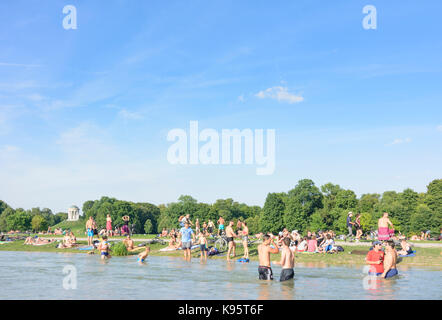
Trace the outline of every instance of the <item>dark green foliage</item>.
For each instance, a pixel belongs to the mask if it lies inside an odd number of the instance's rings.
[[[122,217],[127,214],[130,218],[130,224],[134,224],[135,233],[147,233],[160,232],[164,228],[179,228],[178,218],[189,213],[193,223],[198,218],[201,224],[210,220],[216,223],[219,217],[223,216],[227,223],[231,220],[235,222],[239,219],[247,221],[251,234],[262,232],[279,232],[285,227],[291,230],[297,229],[301,232],[308,230],[331,229],[339,233],[347,233],[346,218],[349,211],[362,214],[361,221],[364,233],[377,229],[377,222],[384,212],[388,212],[395,229],[408,235],[425,230],[431,230],[433,235],[438,234],[442,225],[442,179],[433,180],[427,187],[427,192],[419,194],[409,188],[401,192],[387,191],[382,194],[364,194],[359,200],[352,190],[343,189],[338,185],[327,183],[320,188],[316,187],[312,180],[306,179],[299,181],[295,188],[286,193],[269,193],[263,208],[236,202],[232,199],[218,199],[212,204],[200,203],[189,195],[180,196],[177,202],[157,206],[149,203],[136,203],[105,197],[95,201],[89,200],[83,204],[83,219],[93,215],[99,228],[105,228],[107,214],[111,215],[113,227],[123,225]],[[25,231],[33,229],[40,231],[66,220],[67,213],[53,214],[49,208],[33,208],[29,210],[11,208],[5,202],[0,200],[0,231],[18,230]]]

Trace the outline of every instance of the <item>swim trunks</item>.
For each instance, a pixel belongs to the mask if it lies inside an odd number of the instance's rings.
[[[219,230],[224,230],[224,225],[220,224],[219,226]]]
[[[386,273],[385,278],[388,278],[398,275],[398,273],[397,269],[391,269]]]
[[[273,280],[273,273],[271,267],[263,266],[259,266],[258,269],[259,276],[259,280]]]
[[[190,249],[192,245],[192,242],[190,241],[186,242],[182,242],[182,249]]]
[[[142,259],[138,258],[137,261],[140,262],[144,262],[145,260],[146,259]]]
[[[205,244],[201,244],[200,246],[200,250],[203,251],[208,251],[208,249]]]
[[[209,233],[213,233],[213,227],[208,227],[208,231]]]
[[[243,242],[244,241],[248,241],[248,235],[246,235],[242,237]]]
[[[108,252],[103,252],[105,251],[101,252],[101,255],[106,256],[110,255],[109,254]]]
[[[228,243],[231,242],[235,241],[234,240],[233,237],[227,237],[226,239]]]
[[[94,235],[94,233],[92,229],[87,229],[87,233],[88,237],[93,237]]]
[[[292,269],[288,269],[282,269],[282,271],[280,277],[280,281],[286,281],[294,278],[294,270]]]

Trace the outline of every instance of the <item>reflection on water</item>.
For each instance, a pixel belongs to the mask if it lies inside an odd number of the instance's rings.
[[[403,267],[399,265],[399,276],[391,280],[367,279],[361,266],[335,266],[318,263],[297,264],[295,271],[295,281],[278,282],[281,270],[278,266],[273,268],[274,281],[258,281],[257,262],[243,263],[213,260],[202,261],[198,258],[189,262],[177,257],[150,257],[143,263],[137,262],[136,256],[126,257],[114,257],[108,261],[102,261],[98,255],[9,252],[0,252],[0,299],[266,299],[367,299],[441,299],[440,282],[442,271],[431,269]],[[77,290],[67,290],[63,288],[63,268],[68,265],[76,266],[77,274]]]

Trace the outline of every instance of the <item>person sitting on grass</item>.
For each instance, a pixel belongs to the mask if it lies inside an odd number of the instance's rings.
[[[308,240],[308,244],[307,249],[308,247],[308,252],[312,253],[317,252],[318,252],[317,241],[316,236],[314,235],[312,235],[311,239]]]
[[[400,255],[408,255],[413,253],[413,251],[411,245],[404,239],[403,239],[400,244],[401,248],[402,249],[397,252]]]
[[[181,245],[181,244],[177,242],[177,239],[175,234],[172,234],[171,239],[170,239],[168,248],[173,249],[178,249]]]
[[[325,239],[322,243],[319,248],[319,252],[323,253],[332,252],[332,251],[334,244],[334,240],[332,239],[330,234],[327,234]]]
[[[134,246],[134,242],[131,238],[129,234],[125,237],[127,238],[123,240],[123,242],[126,247],[128,251],[132,251],[135,250]]]
[[[303,252],[307,250],[308,246],[308,237],[304,237],[300,244],[296,247],[296,251],[299,252]]]

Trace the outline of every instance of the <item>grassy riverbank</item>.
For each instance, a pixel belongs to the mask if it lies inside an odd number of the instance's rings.
[[[296,263],[304,264],[341,265],[364,265],[366,254],[369,248],[366,246],[344,246],[344,252],[336,254],[315,254],[297,253],[295,257]],[[430,266],[442,269],[442,252],[440,248],[416,248],[417,253],[415,257],[402,258],[400,262],[400,267],[409,266]],[[39,252],[68,253],[86,254],[88,251],[82,251],[74,248],[68,249],[56,249],[56,243],[40,246],[24,245],[22,240],[0,245],[0,251],[16,251]],[[165,256],[182,257],[184,253],[180,250],[164,252],[159,251],[165,245],[155,244],[150,244],[151,256]],[[253,244],[249,249],[250,260],[254,261],[258,261],[257,250],[257,244]],[[243,253],[242,246],[237,245],[236,257],[231,259],[235,260],[241,258]],[[225,252],[215,256],[209,257],[209,260],[214,259],[227,259]],[[199,249],[192,250],[192,258],[200,258]],[[272,260],[279,260],[280,254],[272,255]],[[79,241],[80,245],[86,245],[86,241]],[[128,255],[136,255],[139,251],[132,253]],[[98,249],[94,252],[98,255]],[[137,245],[141,242],[134,242]]]

